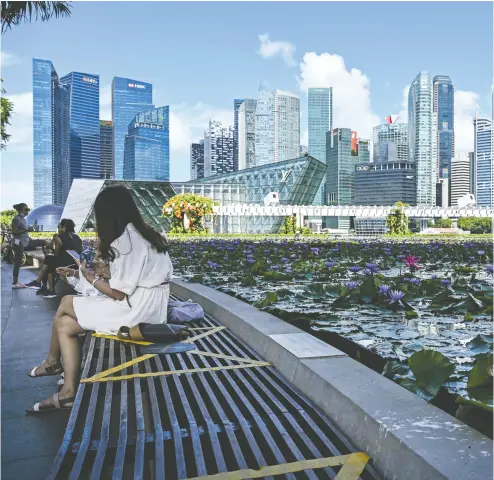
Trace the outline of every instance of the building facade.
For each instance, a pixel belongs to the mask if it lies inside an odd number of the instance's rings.
[[[373,160],[375,163],[382,162],[404,162],[408,160],[409,153],[408,138],[408,123],[385,123],[373,127]]]
[[[471,182],[470,159],[468,154],[463,154],[452,158],[450,175],[451,179],[450,188],[450,202],[451,206],[457,206],[458,199],[466,194],[473,193],[470,189],[471,187]]]
[[[169,106],[165,106],[138,113],[128,127],[128,134],[125,139],[124,164],[124,180],[155,181],[168,181],[170,176],[169,130]]]
[[[370,153],[370,140],[362,138],[358,138],[357,150],[358,162],[361,163],[371,162]]]
[[[238,110],[238,170],[248,168],[252,168],[256,165],[255,146],[256,105],[257,101],[254,99],[245,99],[240,106]]]
[[[451,160],[455,155],[454,118],[454,86],[449,76],[440,75],[433,78],[433,114],[436,120],[437,128],[432,134],[437,135],[438,156],[436,168],[438,178],[450,179]]]
[[[475,153],[473,152],[469,152],[468,155],[469,159],[470,171],[470,191],[475,197],[476,199],[476,170]]]
[[[197,143],[192,143],[190,149],[191,175],[191,180],[201,179],[204,178],[204,140],[202,139]]]
[[[279,90],[270,90],[262,81],[257,96],[255,127],[255,145],[256,167],[297,157],[299,153],[300,139],[300,98],[292,93]]]
[[[66,200],[70,187],[69,138],[69,93],[67,88],[61,83],[52,63],[47,60],[33,59],[33,155],[34,207],[36,208],[46,205],[62,205]]]
[[[327,132],[332,131],[333,125],[333,94],[332,87],[327,88],[308,88],[308,153],[315,158],[324,163],[326,162],[326,146]],[[326,182],[324,180],[314,201],[315,205],[324,205],[325,195],[325,186]]]
[[[128,134],[129,125],[139,112],[150,110],[154,108],[152,101],[152,85],[148,83],[127,78],[114,77],[112,84],[112,110],[113,132],[113,162],[115,175],[115,179],[124,179],[124,161],[125,139]]]
[[[417,183],[416,192],[416,204],[420,206],[435,206],[436,190],[436,167],[435,150],[433,142],[432,84],[430,75],[426,72],[420,72],[413,81],[410,87],[408,97],[408,126],[409,160],[415,163],[416,169],[416,179]]]
[[[112,121],[106,120],[100,120],[100,178],[105,179],[114,179],[113,153],[113,126]]]
[[[239,110],[245,99],[234,99],[234,120],[233,124],[234,142],[234,157],[233,161],[234,165],[234,169],[235,171],[239,169]]]
[[[205,133],[204,140],[204,176],[206,177],[234,172],[234,136],[232,127],[223,127],[220,121],[210,120],[208,129]]]
[[[493,161],[494,153],[494,134],[493,121],[486,118],[478,118],[474,120],[474,145],[476,188],[476,201],[478,206],[483,206],[492,207],[494,202],[493,188],[494,176],[494,165]]]

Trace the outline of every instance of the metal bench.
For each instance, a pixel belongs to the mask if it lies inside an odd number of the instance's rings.
[[[264,362],[248,347],[208,315],[196,328],[194,344],[200,352],[150,356],[119,371],[108,374],[113,380],[81,383],[62,443],[47,479],[154,479],[179,479],[205,477],[228,479],[239,478],[271,478],[283,474],[288,478],[335,478],[339,480],[370,479],[380,478],[368,462],[367,455],[358,452],[333,424],[306,399],[294,390],[276,370]],[[89,335],[86,341],[87,357],[81,378],[86,379],[141,356],[141,346]]]

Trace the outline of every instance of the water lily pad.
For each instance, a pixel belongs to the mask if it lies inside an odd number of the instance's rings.
[[[476,337],[466,344],[466,347],[470,350],[472,354],[476,355],[481,354],[485,354],[493,350],[493,337],[488,335],[479,334]]]
[[[493,379],[493,354],[485,357],[481,357],[477,358],[473,367],[468,377],[468,388],[489,387],[492,389]]]

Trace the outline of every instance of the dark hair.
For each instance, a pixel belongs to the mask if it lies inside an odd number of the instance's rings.
[[[69,233],[74,233],[75,231],[75,225],[72,219],[62,219],[59,224],[60,227],[65,227],[66,232]]]
[[[124,232],[127,225],[131,223],[135,228],[152,246],[158,253],[164,253],[168,251],[168,247],[165,238],[145,223],[135,203],[129,190],[124,185],[116,185],[105,189],[100,192],[95,200],[94,209],[96,220],[96,227],[99,239],[99,249],[101,258],[106,261],[113,261],[115,258],[115,252],[111,246],[112,242],[120,237]]]
[[[23,209],[28,207],[26,203],[21,203],[13,205],[13,207],[19,214]]]

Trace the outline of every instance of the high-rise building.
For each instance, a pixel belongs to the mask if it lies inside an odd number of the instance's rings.
[[[385,123],[373,127],[373,160],[375,163],[384,162],[404,162],[408,160],[409,151],[408,150],[408,125],[405,123]]]
[[[69,140],[69,96],[67,88],[61,83],[52,63],[47,60],[33,59],[33,149],[34,171],[34,208],[51,204],[63,205],[66,200],[70,187]]]
[[[309,154],[308,153],[308,146],[304,145],[300,145],[300,147],[299,151],[301,155]]]
[[[478,206],[483,206],[492,207],[494,203],[493,187],[494,177],[494,128],[492,120],[485,118],[476,118],[474,121],[474,149],[476,169],[475,173],[476,179],[476,202]]]
[[[292,93],[279,90],[270,90],[262,81],[258,93],[256,109],[255,134],[255,145],[256,165],[258,166],[294,158],[299,155],[300,137],[300,98]]]
[[[202,139],[197,143],[192,143],[190,148],[191,170],[191,180],[194,180],[204,178],[204,140]]]
[[[476,197],[476,170],[475,153],[473,152],[469,152],[468,155],[469,159],[470,171],[470,189],[469,187],[470,193],[471,193]]]
[[[242,104],[246,99],[234,99],[234,121],[233,125],[234,137],[234,161],[233,159],[234,167],[234,171],[239,170],[239,109]]]
[[[358,157],[352,154],[352,130],[345,128],[336,128],[331,132],[327,132],[327,150],[326,161],[328,174],[326,178],[326,183],[327,205],[354,205],[354,188],[355,168],[358,162]],[[326,222],[328,228],[350,229],[350,217],[329,217]]]
[[[451,179],[450,188],[450,202],[451,206],[458,206],[457,202],[460,197],[473,192],[470,190],[471,186],[471,182],[470,159],[468,154],[462,154],[453,158],[451,162],[451,168],[450,175]]]
[[[455,155],[454,120],[454,87],[449,76],[442,75],[434,76],[433,83],[433,114],[436,120],[437,128],[432,134],[437,136],[438,154],[438,159],[436,167],[437,178],[450,178],[451,160]]]
[[[113,156],[113,126],[111,121],[107,120],[100,120],[100,179],[114,179]]]
[[[169,181],[170,173],[169,134],[169,106],[163,106],[138,113],[128,127],[128,134],[125,139],[124,164],[124,180],[156,180]]]
[[[124,161],[125,139],[128,133],[129,125],[134,119],[139,112],[150,110],[154,108],[152,101],[152,85],[148,83],[127,78],[114,77],[112,84],[112,109],[113,131],[113,160],[115,176],[117,180],[123,179]]]
[[[324,163],[326,162],[326,146],[327,132],[332,130],[333,126],[333,96],[332,87],[327,88],[308,88],[308,153],[315,158]],[[314,205],[324,205],[325,189],[326,181],[323,181],[314,201]]]
[[[233,158],[234,142],[233,127],[224,128],[220,121],[210,120],[208,129],[205,133],[204,142],[204,176],[206,177],[234,172]]]
[[[361,163],[370,162],[370,140],[362,138],[359,138],[358,141],[357,146],[357,150],[358,162]]]
[[[417,182],[416,195],[417,195],[416,202],[418,206],[435,206],[436,192],[436,164],[432,134],[433,126],[432,103],[432,84],[430,75],[426,72],[420,72],[413,81],[410,87],[408,97],[408,127],[409,159],[416,164],[416,178]]]
[[[245,99],[240,106],[238,110],[238,170],[254,167],[256,165],[255,146],[256,105],[257,103],[256,99]]]

